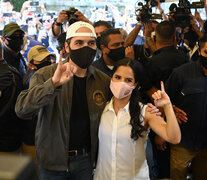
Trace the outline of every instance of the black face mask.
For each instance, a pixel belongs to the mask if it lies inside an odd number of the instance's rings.
[[[84,46],[84,47],[74,50],[73,51],[70,47],[69,49],[69,53],[70,57],[74,63],[80,67],[80,68],[85,69],[89,67],[92,63],[94,59],[96,52],[97,51],[87,46]]]
[[[21,37],[11,38],[13,37],[10,38],[9,36],[10,40],[8,39],[7,38],[8,44],[7,46],[13,50],[13,51],[18,52],[22,50],[23,44],[23,36],[19,36]]]
[[[97,37],[96,42],[97,48],[100,49],[102,49],[100,47],[100,43],[101,37],[99,37],[101,36]]]
[[[45,61],[39,64],[32,64],[35,65],[37,67],[36,71],[39,70],[39,69],[52,64],[52,63],[48,61]]]
[[[205,57],[201,55],[200,56],[200,61],[201,65],[205,67],[207,70],[207,57]]]
[[[123,47],[119,47],[121,48],[111,49],[110,50],[110,51],[107,55],[109,58],[115,62],[117,62],[119,60],[124,58],[125,56],[125,48]]]

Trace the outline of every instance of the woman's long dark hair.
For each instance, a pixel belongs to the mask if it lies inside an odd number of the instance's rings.
[[[132,127],[131,133],[131,137],[133,140],[137,140],[140,137],[142,137],[142,132],[146,130],[142,124],[140,117],[141,108],[140,107],[139,102],[141,102],[140,95],[139,96],[138,86],[136,86],[136,87],[132,92],[130,99],[129,105],[130,117],[131,115],[130,123]],[[142,65],[138,62],[136,60],[132,60],[128,58],[124,58],[124,59],[118,61],[115,65],[113,71],[114,69],[114,73],[120,66],[126,66],[130,67],[133,71],[135,79],[135,83],[140,82],[142,81],[141,77],[143,69]]]

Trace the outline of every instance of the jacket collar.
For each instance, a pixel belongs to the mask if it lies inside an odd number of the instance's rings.
[[[161,48],[154,52],[155,56],[156,55],[162,52],[166,51],[170,51],[176,49],[174,46],[168,46]]]

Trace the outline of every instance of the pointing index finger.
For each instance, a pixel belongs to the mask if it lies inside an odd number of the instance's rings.
[[[62,59],[63,52],[61,50],[59,56],[59,60],[58,64],[61,65],[63,64]]]
[[[161,82],[161,91],[164,91],[165,92],[164,84],[162,80]]]

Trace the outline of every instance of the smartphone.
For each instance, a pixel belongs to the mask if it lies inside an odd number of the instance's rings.
[[[3,17],[10,17],[14,14],[5,12],[4,14],[3,12]]]
[[[39,1],[32,1],[31,3],[30,1],[30,6],[39,6]]]

